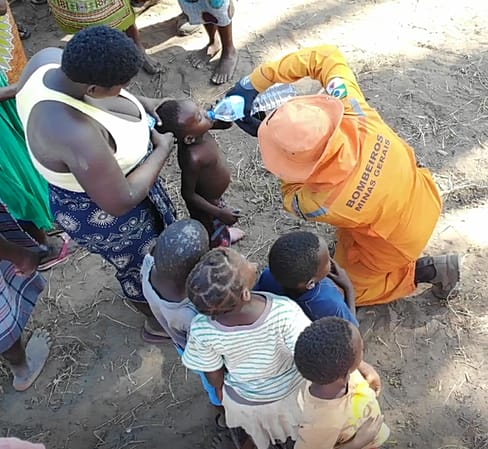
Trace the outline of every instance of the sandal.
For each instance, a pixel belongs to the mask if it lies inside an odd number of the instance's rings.
[[[224,413],[217,413],[217,415],[215,417],[215,424],[217,432],[224,432],[228,430],[230,430],[229,429],[226,424],[225,415]]]
[[[239,428],[228,428],[226,432],[222,432],[218,434],[212,439],[211,448],[214,449],[230,449],[232,446],[236,449],[240,449],[249,437],[250,438],[247,434],[242,428],[238,427]]]
[[[446,255],[432,257],[432,264],[435,268],[436,274],[434,278],[429,282],[432,284],[432,291],[433,295],[440,299],[448,299],[452,292],[456,287],[460,279],[459,260],[459,254],[450,254]]]
[[[182,13],[176,17],[176,25],[177,35],[181,37],[184,36],[188,36],[193,34],[199,31],[201,27],[200,25],[190,25],[187,14]]]
[[[62,239],[63,243],[61,248],[57,256],[53,257],[50,253],[50,248],[46,247],[44,248],[44,252],[37,270],[41,272],[49,269],[64,262],[66,262],[73,251],[73,247],[72,242],[69,236],[65,233],[62,233],[57,236]]]
[[[17,25],[17,29],[21,40],[25,40],[29,38],[31,36],[31,32],[29,29],[22,25]]]

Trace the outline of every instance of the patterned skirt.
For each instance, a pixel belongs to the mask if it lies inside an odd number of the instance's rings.
[[[189,17],[189,23],[193,25],[202,24],[213,24],[222,27],[228,26],[231,22],[234,14],[234,4],[232,0],[177,0],[182,10]]]
[[[73,34],[90,26],[103,25],[123,31],[125,31],[131,26],[135,24],[135,15],[129,0],[48,0],[48,4],[55,19],[62,31],[68,34]]]
[[[175,221],[176,217],[175,209],[164,188],[162,179],[158,179],[145,200],[125,215],[117,217],[111,215],[101,209],[84,193],[74,192],[50,185],[50,192],[51,208],[56,221],[69,235],[74,241],[92,253],[100,255],[116,269],[116,276],[121,285],[123,292],[130,300],[145,302],[142,290],[140,271],[144,257],[153,246],[156,239],[166,226]]]
[[[8,261],[0,260],[0,353],[7,351],[20,337],[39,298],[44,289],[46,283],[43,277],[37,272],[28,277],[16,275],[16,267]],[[37,243],[25,233],[8,212],[4,204],[0,200],[0,235],[7,240],[18,245],[34,249],[38,247]]]

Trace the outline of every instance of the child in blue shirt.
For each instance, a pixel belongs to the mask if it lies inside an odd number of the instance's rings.
[[[323,238],[306,231],[296,231],[284,235],[277,239],[271,248],[268,259],[269,267],[264,270],[254,290],[267,292],[287,296],[295,301],[312,321],[328,316],[334,316],[342,318],[359,327],[355,314],[355,296],[352,284],[346,273],[329,255],[327,243]]]

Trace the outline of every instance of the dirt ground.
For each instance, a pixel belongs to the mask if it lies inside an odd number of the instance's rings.
[[[240,0],[234,28],[240,56],[236,79],[263,61],[307,45],[329,42],[340,46],[350,59],[368,100],[380,110],[389,123],[415,148],[421,161],[432,169],[445,198],[444,214],[428,250],[435,255],[447,250],[463,253],[463,280],[458,294],[442,304],[427,291],[387,306],[362,309],[359,314],[367,346],[365,359],[377,367],[383,379],[382,408],[392,432],[387,448],[488,449],[488,318],[485,305],[488,289],[484,276],[488,269],[488,238],[485,227],[488,222],[488,126],[488,41],[485,22],[488,12],[487,1],[456,2],[448,0],[290,0],[274,1]],[[4,367],[0,366],[0,435],[17,436],[44,443],[48,449],[106,449],[170,447],[180,449],[209,447],[214,431],[214,410],[208,405],[197,377],[183,368],[171,344],[144,345],[139,334],[143,319],[122,297],[111,268],[95,257],[79,251],[68,263],[48,273],[49,285],[30,322],[30,328],[45,327],[55,335],[55,344],[48,365],[34,387],[25,393],[15,393]],[[255,140],[235,128],[217,137],[233,168],[234,177],[228,201],[245,214],[240,223],[249,236],[237,247],[252,259],[264,265],[269,245],[283,231],[305,227],[333,235],[327,227],[302,223],[282,211],[277,183],[262,167]],[[176,1],[166,0],[138,18],[146,45],[167,70],[163,75],[151,77],[141,73],[129,90],[151,96],[190,96],[206,104],[219,98],[228,86],[214,87],[209,82],[211,67],[196,71],[185,62],[189,51],[205,44],[204,33],[185,38],[174,37],[174,17],[179,13]],[[32,6],[28,0],[19,0],[12,7],[17,20],[33,28],[32,38],[25,42],[29,55],[46,46],[62,46],[66,38],[57,28],[46,6]],[[178,198],[178,171],[174,158],[165,170],[173,197]],[[305,82],[303,90],[313,88]],[[179,202],[182,217],[186,213]]]

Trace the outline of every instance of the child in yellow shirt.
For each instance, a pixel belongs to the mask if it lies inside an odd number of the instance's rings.
[[[310,383],[301,397],[303,416],[295,449],[369,449],[378,448],[387,440],[390,430],[383,422],[383,417],[375,393],[357,369],[363,358],[363,341],[357,328],[346,320],[335,317],[326,317],[314,322],[304,330],[298,338],[295,348],[294,358],[298,370]]]

